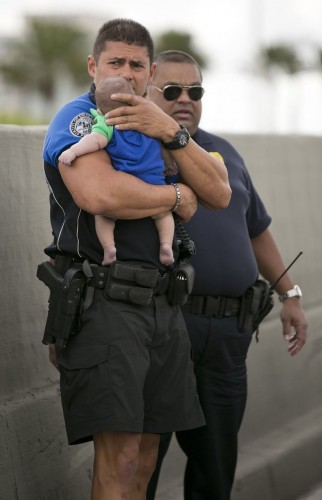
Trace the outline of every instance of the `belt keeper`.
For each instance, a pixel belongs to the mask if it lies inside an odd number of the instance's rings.
[[[104,288],[107,280],[107,276],[109,271],[108,267],[97,266],[96,264],[91,264],[91,269],[93,273],[93,277],[89,279],[89,286],[93,286],[97,288],[102,289]]]
[[[222,309],[222,301],[220,297],[206,296],[205,298],[204,315],[209,316],[213,316],[217,318],[222,318],[223,316],[224,311]]]
[[[220,318],[224,317],[225,313],[226,313],[227,299],[227,298],[223,296],[220,300],[219,307],[218,316],[216,317]]]

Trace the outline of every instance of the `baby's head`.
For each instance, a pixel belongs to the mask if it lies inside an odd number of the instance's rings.
[[[96,104],[99,110],[103,115],[109,111],[118,107],[127,105],[125,102],[112,100],[111,95],[115,93],[121,93],[134,94],[133,89],[129,81],[122,77],[110,77],[104,79],[100,81],[96,88],[95,94]]]

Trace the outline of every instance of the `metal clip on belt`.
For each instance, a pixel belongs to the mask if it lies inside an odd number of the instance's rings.
[[[238,316],[240,309],[241,299],[222,296],[214,296],[206,295],[208,296],[191,295],[188,299],[186,304],[182,308],[183,310],[197,315],[208,316],[212,316],[216,318],[220,318],[234,316]]]

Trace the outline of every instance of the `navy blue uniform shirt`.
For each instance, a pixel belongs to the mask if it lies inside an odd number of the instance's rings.
[[[269,226],[271,219],[266,210],[264,205],[254,187],[249,174],[242,158],[232,145],[224,139],[199,129],[193,137],[193,140],[208,152],[219,152],[222,156],[228,171],[229,180],[232,191],[231,201],[228,207],[219,211],[210,211],[199,204],[197,212],[191,220],[185,226],[190,237],[195,242],[197,255],[191,258],[191,264],[195,267],[196,275],[193,293],[204,295],[223,295],[235,297],[242,295],[249,286],[254,283],[258,276],[258,269],[250,239],[259,235]]]

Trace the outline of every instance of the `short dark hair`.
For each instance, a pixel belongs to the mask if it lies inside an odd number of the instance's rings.
[[[152,63],[154,55],[154,46],[153,41],[149,32],[144,26],[133,20],[129,19],[117,18],[103,24],[99,30],[93,46],[93,55],[96,61],[99,59],[101,53],[105,50],[106,42],[110,41],[117,42],[123,42],[130,45],[132,44],[143,47],[146,47],[149,55],[150,63]]]
[[[156,65],[156,69],[155,74],[157,73],[157,69],[158,65],[164,63],[168,62],[181,63],[194,64],[198,69],[202,80],[202,76],[201,69],[199,63],[195,60],[193,56],[183,51],[177,50],[167,50],[162,52],[161,52],[155,57],[154,62]]]

